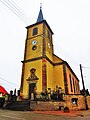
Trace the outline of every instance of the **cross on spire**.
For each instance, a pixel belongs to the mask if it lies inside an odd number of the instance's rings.
[[[40,3],[40,9],[42,9],[42,3]]]

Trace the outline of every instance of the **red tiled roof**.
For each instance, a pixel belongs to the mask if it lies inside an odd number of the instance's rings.
[[[7,94],[9,93],[4,89],[4,86],[3,88],[0,84],[0,93]]]

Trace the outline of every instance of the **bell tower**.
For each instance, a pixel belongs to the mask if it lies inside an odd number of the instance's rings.
[[[36,23],[26,27],[27,31],[27,35],[25,45],[24,60],[21,62],[23,63],[22,67],[22,71],[21,86],[21,92],[25,98],[27,97],[28,99],[30,92],[31,88],[28,88],[32,86],[33,85],[30,85],[34,83],[34,87],[36,87],[38,91],[45,91],[46,88],[47,90],[47,67],[46,63],[47,59],[53,62],[53,46],[52,37],[53,33],[50,27],[46,21],[46,19],[45,21],[43,16],[42,9],[40,6],[40,9],[38,17]],[[31,79],[27,79],[31,77],[30,71],[33,69],[35,69],[35,73],[38,79],[37,80]],[[34,88],[33,89],[34,91]]]
[[[38,21],[34,24],[26,27],[27,29],[27,37],[26,42],[25,55],[24,60],[27,60],[36,58],[43,57],[47,56],[48,57],[52,60],[53,49],[52,36],[53,33],[48,24],[46,21],[47,20],[44,20],[42,12],[42,8],[40,6],[40,10],[37,20]]]

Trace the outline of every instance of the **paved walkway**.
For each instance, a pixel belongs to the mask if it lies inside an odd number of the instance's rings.
[[[46,114],[51,115],[56,115],[69,116],[74,117],[79,116],[83,116],[81,117],[88,115],[90,115],[90,110],[82,110],[80,111],[71,111],[68,113],[61,111],[34,111],[34,113]]]

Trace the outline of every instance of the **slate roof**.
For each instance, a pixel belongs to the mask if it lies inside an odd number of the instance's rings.
[[[37,22],[43,21],[44,20],[42,10],[41,6],[40,8],[39,15],[38,14]]]

